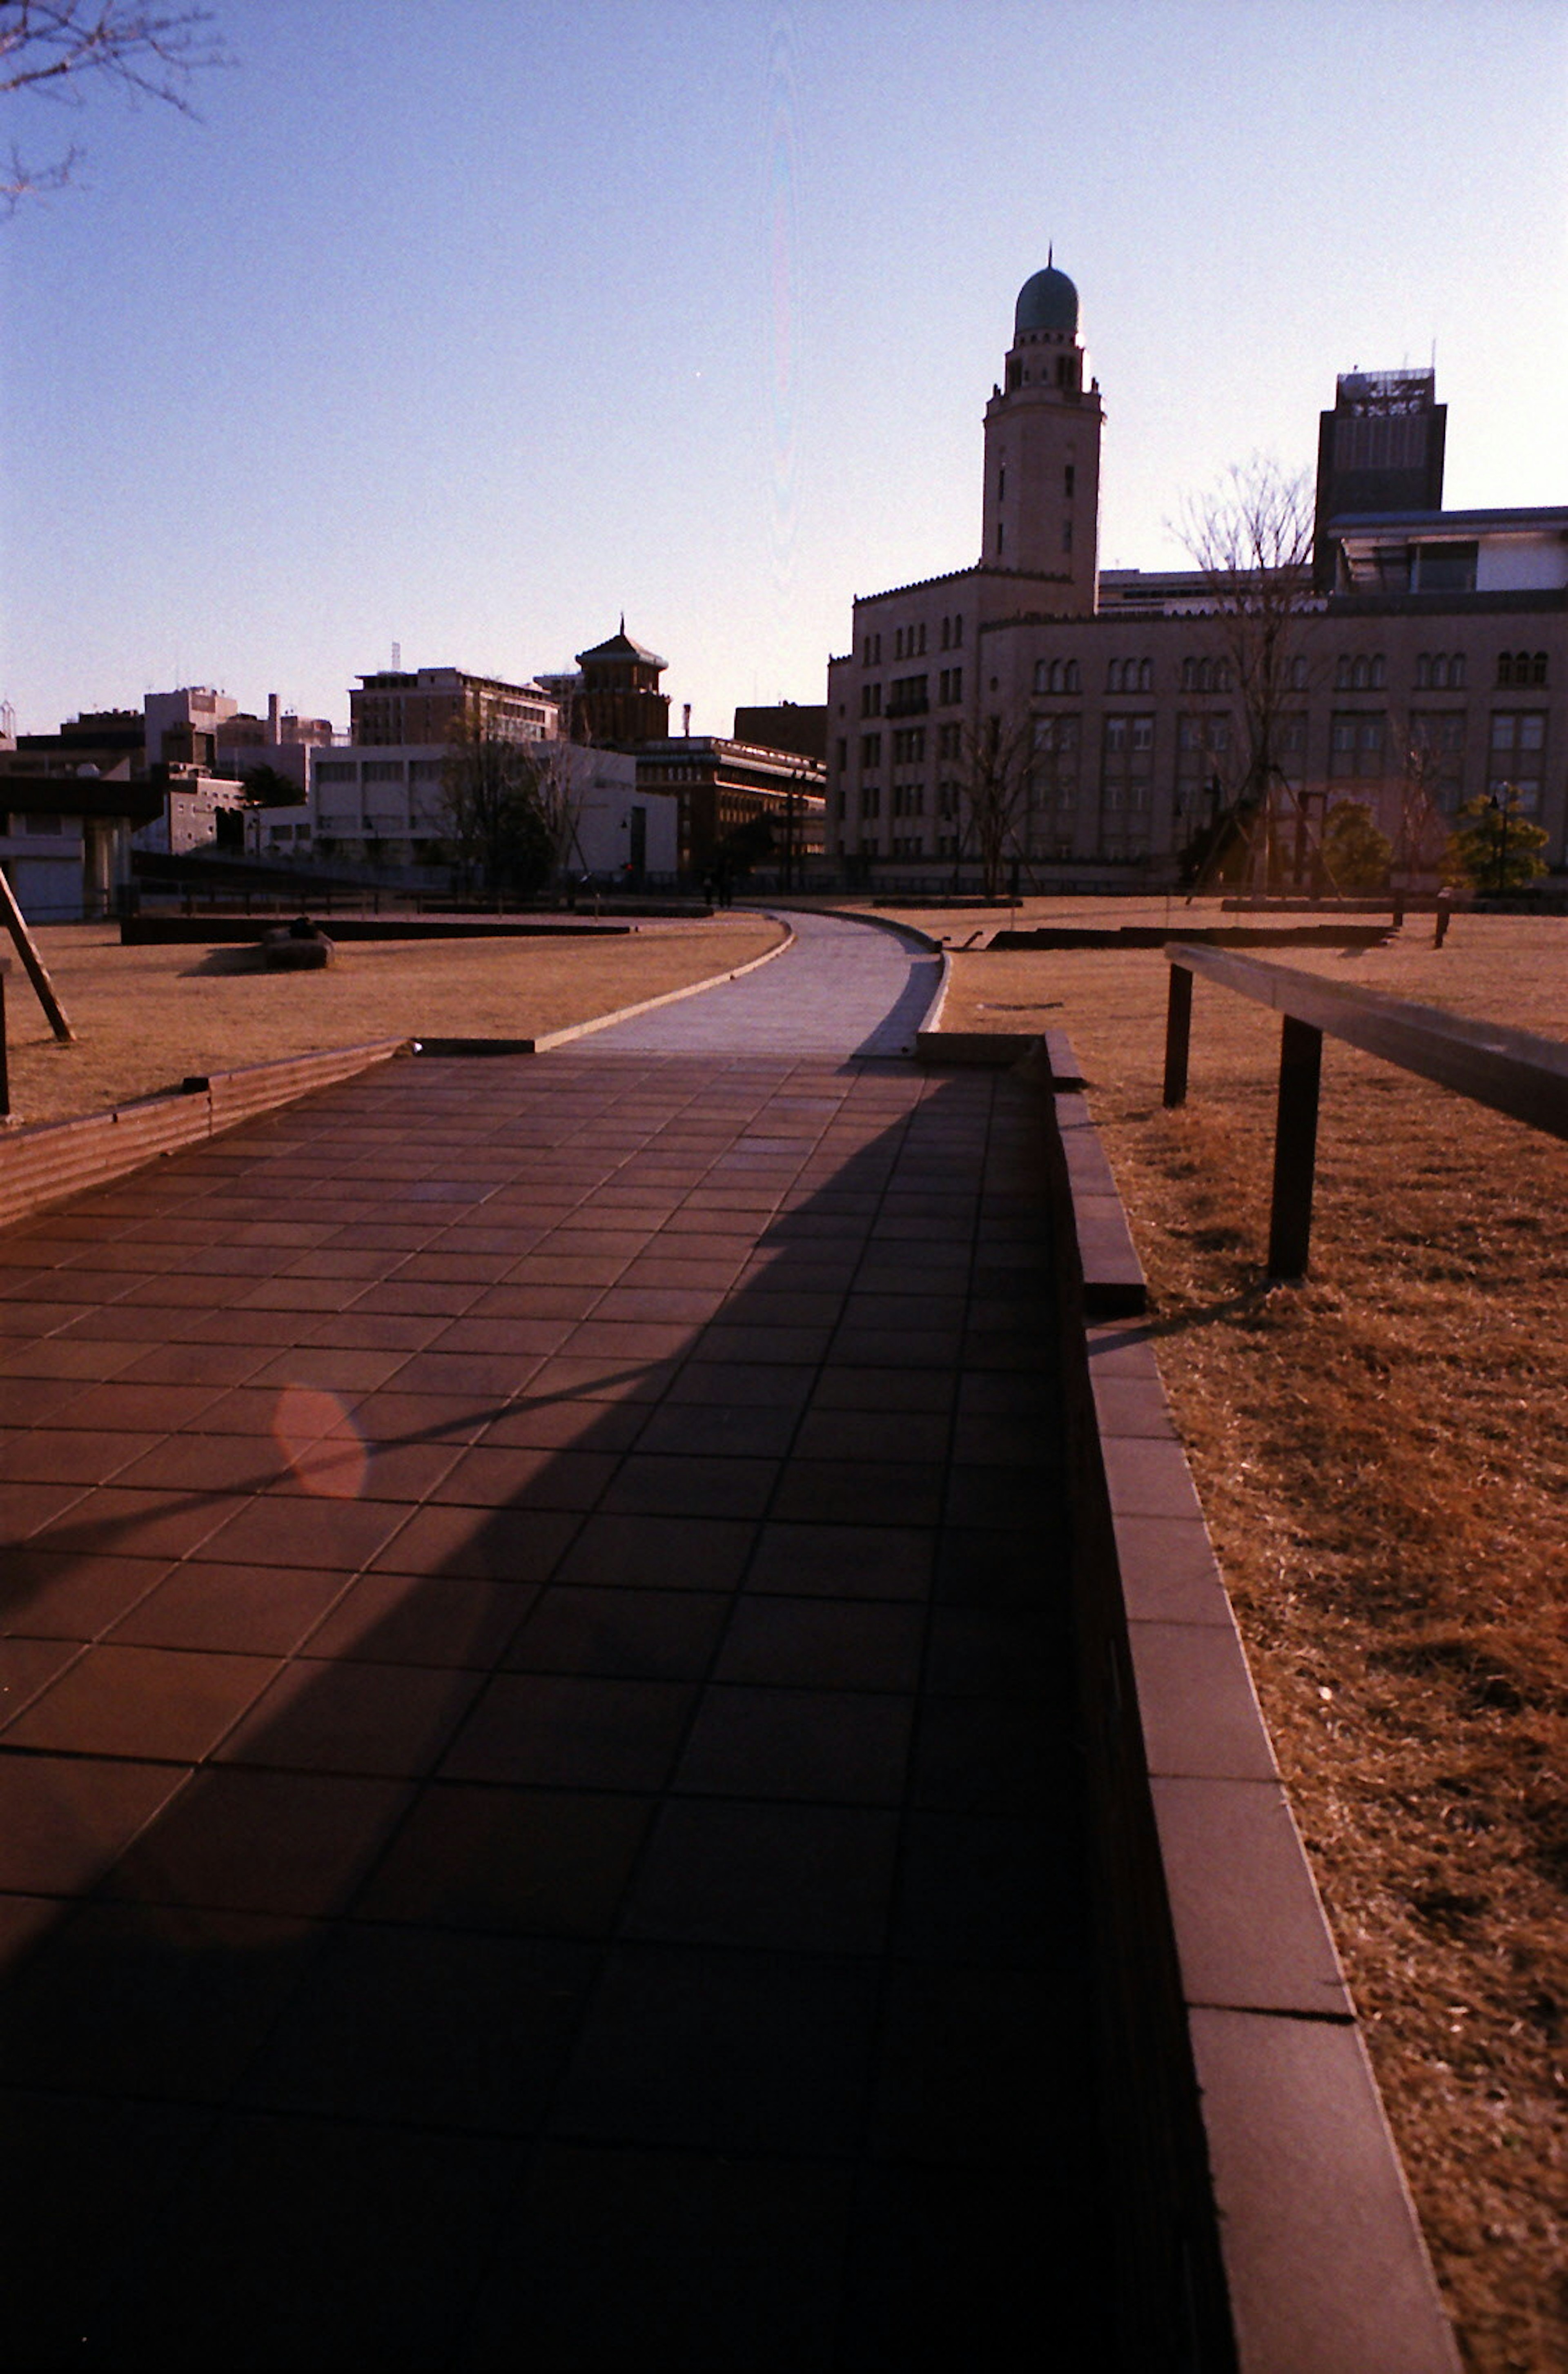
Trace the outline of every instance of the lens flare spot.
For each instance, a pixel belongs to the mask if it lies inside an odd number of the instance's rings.
[[[328,1390],[292,1386],[280,1393],[273,1424],[274,1438],[301,1489],[318,1496],[351,1499],[363,1496],[369,1470],[369,1452],[341,1397]]]

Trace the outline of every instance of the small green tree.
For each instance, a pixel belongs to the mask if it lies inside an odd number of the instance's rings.
[[[1373,891],[1387,887],[1392,852],[1391,840],[1376,828],[1368,806],[1355,802],[1341,802],[1331,808],[1322,840],[1322,855],[1325,872],[1331,887],[1342,891]]]
[[[307,796],[301,782],[268,764],[260,763],[245,770],[242,775],[246,806],[254,807],[303,805]]]
[[[1459,810],[1459,822],[1445,852],[1444,871],[1446,881],[1468,885],[1482,894],[1498,896],[1525,888],[1547,869],[1543,852],[1550,839],[1545,829],[1519,812],[1515,786],[1503,783],[1496,792],[1471,799]]]

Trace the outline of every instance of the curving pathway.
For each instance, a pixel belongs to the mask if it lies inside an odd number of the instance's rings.
[[[830,915],[794,911],[787,915],[796,938],[784,955],[737,979],[593,1034],[579,1042],[583,1052],[726,1056],[737,1053],[782,1057],[896,1058],[914,1054],[915,1032],[936,990],[940,960],[888,926],[862,923]]]

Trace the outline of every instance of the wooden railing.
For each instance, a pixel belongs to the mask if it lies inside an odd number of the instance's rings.
[[[1193,944],[1173,943],[1164,950],[1171,966],[1162,1099],[1167,1108],[1184,1104],[1187,1093],[1194,975],[1279,1011],[1282,1022],[1267,1270],[1271,1278],[1289,1281],[1306,1275],[1310,1240],[1322,1042],[1326,1034],[1549,1134],[1568,1139],[1568,1044],[1492,1022],[1466,1020],[1434,1008],[1339,984],[1269,961]]]

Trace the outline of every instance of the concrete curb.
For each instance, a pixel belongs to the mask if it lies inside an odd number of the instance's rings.
[[[1271,2374],[1458,2374],[1459,2359],[1315,1885],[1283,1789],[1189,1468],[1166,1399],[1147,1323],[1094,1322],[1091,1298],[1112,1245],[1111,1284],[1126,1291],[1131,1237],[1064,1038],[1053,1033],[1058,1253],[1077,1545],[1075,1581],[1088,1752],[1096,1804],[1096,1891],[1106,1984],[1103,2046],[1113,2084],[1113,2164],[1127,2172],[1124,2333],[1127,2364],[1166,2364],[1173,2332],[1185,2326],[1188,2363]]]
[[[106,1111],[20,1129],[0,1140],[0,1227],[22,1219],[41,1208],[124,1175],[151,1161],[205,1140],[247,1119],[349,1077],[406,1050],[407,1040],[389,1040],[253,1065],[188,1080],[183,1090],[150,1098]]]

